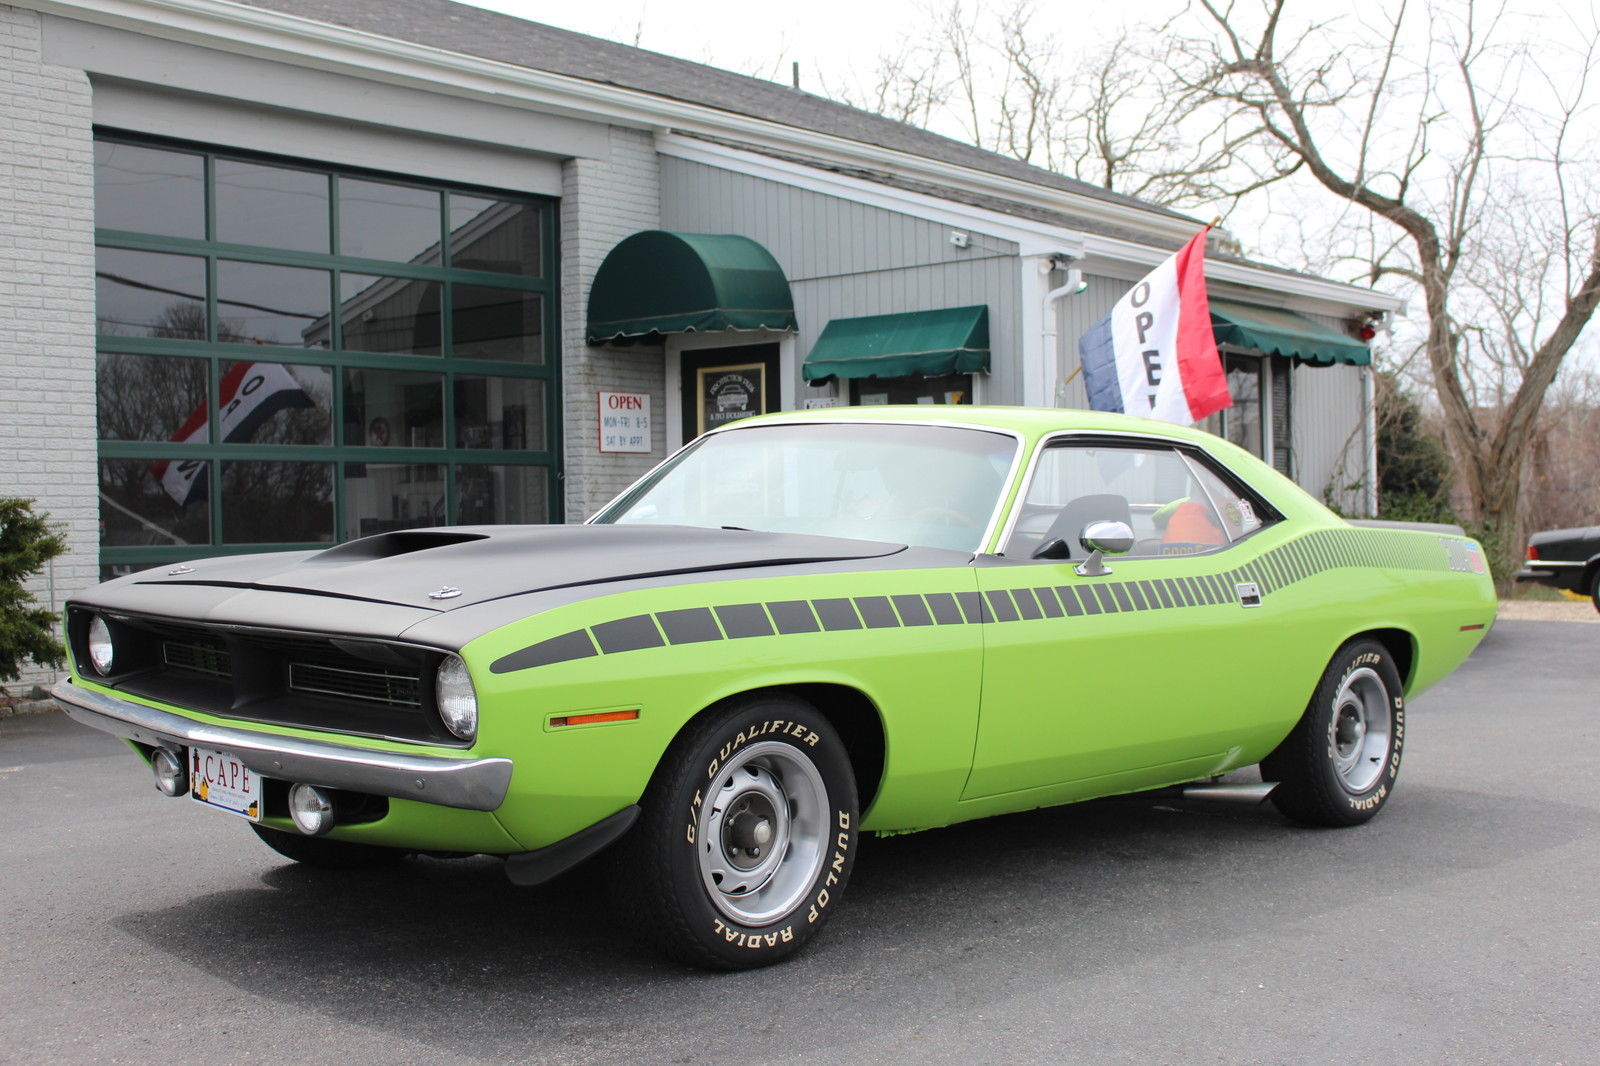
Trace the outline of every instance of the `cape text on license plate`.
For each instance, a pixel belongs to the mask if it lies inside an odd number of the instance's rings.
[[[195,801],[256,821],[260,820],[262,787],[260,778],[236,756],[229,753],[200,748],[190,748],[190,795]]]

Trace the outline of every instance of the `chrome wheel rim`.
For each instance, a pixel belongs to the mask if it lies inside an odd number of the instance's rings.
[[[1380,676],[1372,668],[1364,667],[1351,672],[1345,677],[1333,702],[1333,714],[1330,729],[1330,746],[1336,773],[1343,788],[1353,794],[1361,794],[1372,788],[1381,775],[1389,751],[1392,718],[1389,693]]]
[[[819,772],[811,761],[784,742],[767,741],[751,745],[732,757],[709,783],[697,820],[699,870],[713,905],[726,917],[751,927],[767,924],[790,912],[805,895],[824,863],[828,808],[827,791]]]

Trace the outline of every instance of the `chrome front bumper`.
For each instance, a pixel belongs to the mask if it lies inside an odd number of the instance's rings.
[[[513,763],[505,758],[456,759],[378,751],[200,723],[169,712],[84,688],[67,679],[57,684],[50,693],[72,719],[95,729],[151,746],[196,746],[228,751],[263,777],[412,800],[466,810],[492,811],[501,806],[509,786]]]

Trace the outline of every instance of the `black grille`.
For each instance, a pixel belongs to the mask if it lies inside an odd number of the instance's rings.
[[[103,680],[118,689],[197,711],[236,719],[357,735],[457,746],[461,743],[445,729],[434,705],[432,679],[443,652],[373,640],[199,624],[107,613],[116,647],[115,676]],[[84,663],[88,612],[74,606],[70,626],[76,660]]]
[[[162,644],[163,661],[167,667],[177,670],[186,670],[222,678],[231,677],[231,656],[225,647],[211,643],[191,643],[165,639]]]
[[[290,662],[289,667],[289,691],[335,696],[398,706],[422,708],[420,680],[417,676],[386,669],[361,670],[312,663]]]

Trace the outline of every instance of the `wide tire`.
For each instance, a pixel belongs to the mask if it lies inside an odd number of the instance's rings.
[[[1597,567],[1593,575],[1590,587],[1590,598],[1597,612],[1600,612],[1600,567]]]
[[[251,828],[266,845],[279,854],[296,862],[323,869],[349,871],[396,863],[409,853],[400,849],[301,835],[252,824]]]
[[[1294,820],[1311,825],[1340,827],[1364,823],[1386,804],[1393,792],[1401,763],[1405,723],[1403,683],[1388,649],[1374,640],[1356,640],[1339,649],[1329,664],[1299,722],[1285,740],[1261,764],[1262,780],[1279,782],[1270,797],[1281,813]]]
[[[642,799],[640,820],[611,853],[610,887],[619,912],[631,918],[641,936],[681,963],[715,969],[746,969],[772,964],[800,950],[838,907],[857,854],[859,812],[855,779],[841,738],[812,704],[790,696],[770,695],[741,700],[692,723],[669,748]]]

